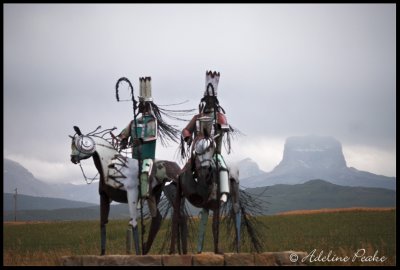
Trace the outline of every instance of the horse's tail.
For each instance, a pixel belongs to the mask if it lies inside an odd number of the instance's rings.
[[[243,190],[239,190],[239,204],[235,206],[232,200],[230,198],[227,203],[221,207],[221,212],[222,218],[221,223],[225,225],[226,239],[226,243],[228,243],[230,249],[240,252],[238,249],[242,249],[241,251],[262,253],[265,249],[267,226],[260,218],[264,215],[265,210],[260,201]],[[236,229],[239,224],[240,232],[238,236]],[[239,245],[237,242],[239,239]]]

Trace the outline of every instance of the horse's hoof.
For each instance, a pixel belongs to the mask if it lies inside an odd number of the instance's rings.
[[[105,251],[103,250],[102,249],[100,256],[104,256],[105,255]]]

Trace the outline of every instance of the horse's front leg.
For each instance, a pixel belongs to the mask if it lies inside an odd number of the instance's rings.
[[[140,255],[139,240],[139,236],[137,222],[137,210],[136,206],[137,204],[138,192],[137,183],[136,183],[132,180],[131,179],[125,186],[127,192],[128,206],[130,214],[130,218],[129,225],[132,226],[133,237],[135,246],[136,255]]]
[[[231,183],[232,207],[231,213],[234,218],[235,224],[235,233],[236,237],[235,241],[236,247],[236,252],[239,253],[240,251],[241,231],[241,220],[240,201],[239,184],[235,179],[231,179]]]
[[[219,244],[219,212],[220,208],[219,206],[214,210],[213,217],[213,224],[212,224],[214,243],[214,252],[217,254],[221,254],[222,252],[221,253],[218,246]]]
[[[179,224],[181,211],[180,207],[181,207],[181,186],[180,180],[177,185],[177,187],[175,197],[173,201],[173,209],[172,228],[171,237],[170,250],[169,254],[174,254],[175,252],[175,247],[178,236]]]
[[[203,249],[205,235],[207,222],[208,222],[209,210],[205,208],[204,208],[200,211],[199,216],[200,214],[199,227],[199,233],[198,240],[197,253],[201,253]]]
[[[110,208],[110,200],[108,196],[104,193],[100,193],[100,223],[101,243],[101,255],[105,255],[106,249],[106,224],[108,223],[108,219]]]

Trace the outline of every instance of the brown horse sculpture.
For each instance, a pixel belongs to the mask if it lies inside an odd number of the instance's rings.
[[[219,246],[219,231],[221,202],[217,199],[220,195],[217,188],[218,183],[217,179],[218,175],[214,152],[215,148],[212,137],[200,139],[195,152],[192,153],[192,159],[182,171],[179,177],[177,188],[177,193],[174,204],[173,226],[170,249],[171,254],[175,253],[175,245],[177,241],[179,233],[178,225],[185,221],[185,217],[180,210],[186,198],[194,207],[202,208],[200,213],[199,230],[199,235],[197,249],[198,253],[202,253],[205,234],[205,230],[208,218],[209,210],[213,211],[213,220],[212,227],[214,243],[214,253],[221,253]],[[241,220],[239,182],[239,173],[238,168],[230,167],[228,172],[229,176],[230,192],[227,203],[231,206],[230,214],[234,221],[235,227],[235,248],[238,253],[240,249],[240,234]],[[186,238],[182,238],[183,253],[187,252],[186,245]]]

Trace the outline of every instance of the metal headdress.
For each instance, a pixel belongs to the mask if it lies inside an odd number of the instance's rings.
[[[210,71],[206,71],[206,76],[205,89],[204,96],[213,96],[217,97],[219,79],[220,77],[220,73],[215,71],[214,72]]]
[[[158,124],[157,137],[160,138],[161,144],[164,146],[168,145],[168,141],[179,142],[180,134],[180,130],[177,129],[175,125],[171,125],[166,122],[163,118],[163,116],[167,117],[171,119],[182,121],[188,121],[188,119],[181,118],[181,116],[185,117],[186,116],[194,111],[194,109],[189,109],[177,110],[165,109],[161,107],[169,106],[171,105],[158,105],[153,102],[152,93],[151,81],[151,77],[139,77],[140,88],[139,97],[139,101],[147,103],[150,105],[152,114],[157,118]],[[117,82],[116,87],[116,91],[117,101],[120,101],[118,92],[119,84],[123,81],[127,82],[131,91],[132,100],[133,104],[134,118],[138,115],[137,108],[137,103],[133,95],[133,87],[129,80],[125,77],[121,77]],[[183,103],[173,104],[178,105]]]
[[[141,77],[139,78],[140,84],[140,93],[139,100],[147,102],[148,101],[153,101],[152,97],[151,78],[152,77]]]

